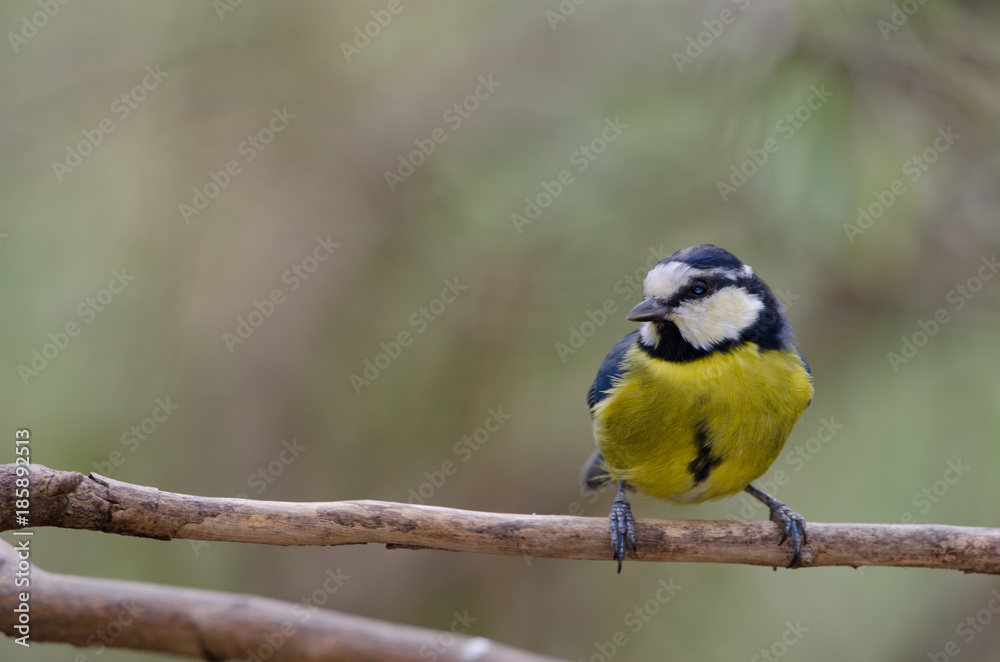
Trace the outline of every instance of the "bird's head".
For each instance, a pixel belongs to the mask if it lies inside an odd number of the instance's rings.
[[[683,359],[693,359],[716,350],[724,350],[745,342],[755,342],[763,349],[785,349],[794,345],[794,335],[785,317],[784,308],[764,282],[756,276],[752,268],[727,251],[712,245],[706,244],[681,250],[661,261],[649,272],[644,282],[644,300],[628,313],[628,320],[644,322],[639,332],[642,344],[652,351]]]

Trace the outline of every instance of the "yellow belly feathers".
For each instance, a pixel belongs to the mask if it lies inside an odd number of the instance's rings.
[[[653,359],[637,346],[630,348],[625,358],[623,374],[593,410],[595,436],[609,474],[616,480],[624,479],[642,494],[679,503],[693,503],[737,493],[766,471],[779,454],[794,425],[814,394],[811,379],[797,353],[772,350],[761,352],[755,344],[750,343],[726,352],[715,352],[703,358],[681,364]]]

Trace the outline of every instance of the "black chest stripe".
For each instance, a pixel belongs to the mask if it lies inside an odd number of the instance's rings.
[[[709,440],[709,434],[707,424],[703,419],[697,423],[694,429],[694,442],[697,453],[696,457],[688,463],[688,470],[693,476],[695,485],[702,483],[707,479],[711,471],[721,463],[722,459],[712,455]]]

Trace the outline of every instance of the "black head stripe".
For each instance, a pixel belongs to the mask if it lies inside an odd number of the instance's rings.
[[[694,268],[703,269],[711,269],[722,268],[737,271],[743,268],[743,264],[737,257],[725,250],[710,244],[704,244],[677,251],[662,262],[680,261]]]
[[[671,306],[675,306],[685,301],[701,299],[707,298],[723,287],[734,284],[734,281],[722,276],[700,275],[694,278],[673,295],[666,303]],[[693,288],[694,281],[703,281],[706,286],[706,291],[700,295],[694,293]]]

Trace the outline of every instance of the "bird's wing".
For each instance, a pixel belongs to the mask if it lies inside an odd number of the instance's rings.
[[[811,369],[803,354],[802,355],[801,350],[798,350],[799,356],[803,363],[805,369],[811,380],[812,376]],[[810,404],[811,406],[812,399],[811,397],[809,401],[806,405],[807,408]]]
[[[811,369],[807,361],[801,351],[802,350],[797,350],[800,358],[804,365],[806,372],[812,377]]]
[[[607,397],[607,390],[614,386],[614,379],[622,374],[624,358],[628,349],[638,341],[639,330],[637,329],[623,338],[609,351],[601,365],[587,396],[588,408],[592,410],[595,404]]]

